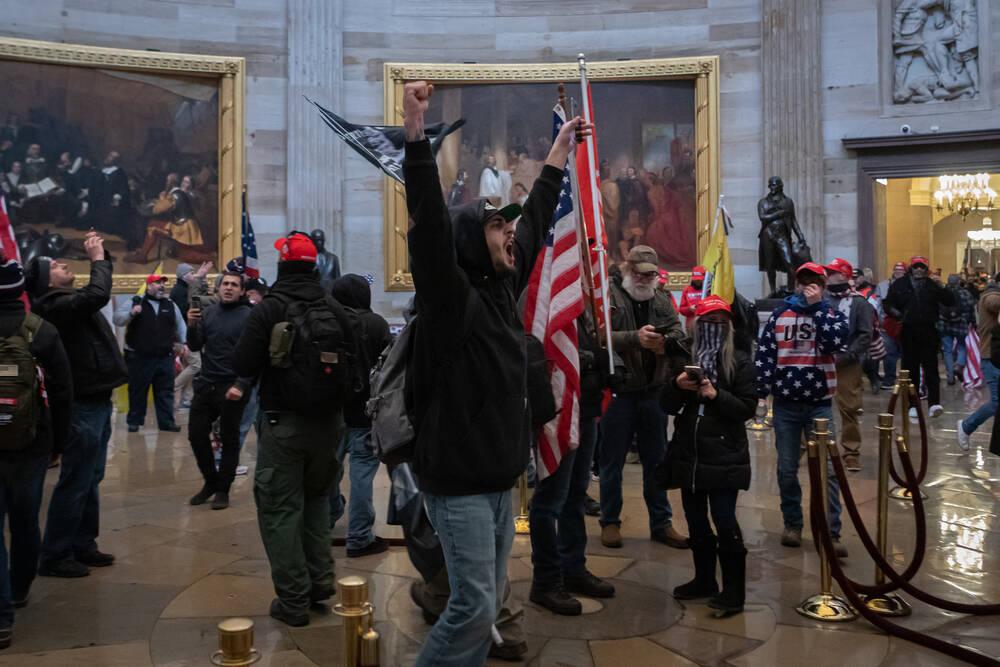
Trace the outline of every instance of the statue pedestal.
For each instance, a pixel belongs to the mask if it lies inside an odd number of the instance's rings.
[[[784,306],[784,298],[765,298],[755,300],[755,305],[757,310],[759,323],[758,332],[758,337],[763,331],[763,329],[775,309]]]

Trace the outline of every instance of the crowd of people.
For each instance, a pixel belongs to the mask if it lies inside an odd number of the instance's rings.
[[[499,206],[486,197],[449,206],[423,126],[432,87],[420,82],[405,85],[405,189],[411,224],[408,235],[415,295],[405,337],[392,338],[387,320],[372,311],[370,281],[356,274],[330,276],[321,237],[294,231],[274,243],[279,255],[275,282],[248,278],[241,260],[232,260],[209,287],[210,264],[182,264],[169,294],[166,276],[148,275],[143,295],[120,300],[112,322],[125,330],[123,351],[103,310],[111,298],[112,267],[97,231],[85,235],[91,281],[79,289],[65,261],[38,256],[23,267],[11,257],[0,258],[0,364],[16,371],[0,377],[0,485],[12,541],[0,553],[0,648],[11,643],[15,610],[27,605],[34,576],[81,577],[116,560],[99,549],[100,495],[113,419],[112,391],[129,383],[128,433],[144,428],[150,388],[159,431],[180,432],[176,414],[188,400],[187,435],[202,482],[188,503],[226,510],[247,432],[258,431],[252,496],[275,590],[270,616],[293,627],[308,625],[312,608],[335,595],[330,531],[346,512],[348,559],[384,552],[389,543],[375,533],[373,481],[386,456],[378,410],[393,399],[414,430],[405,460],[392,459],[393,494],[413,479],[417,520],[403,523],[409,553],[422,577],[409,592],[431,628],[416,665],[479,665],[489,656],[518,660],[526,651],[519,600],[511,593],[507,567],[514,537],[512,489],[533,458],[532,441],[543,407],[518,304],[557,205],[564,166],[578,138],[593,132],[579,117],[564,123],[523,201]],[[578,319],[580,373],[579,446],[564,455],[554,473],[537,479],[531,505],[531,602],[557,615],[580,615],[583,607],[575,595],[609,599],[617,589],[588,569],[586,521],[592,470],[598,475],[600,542],[611,549],[623,547],[623,470],[631,451],[637,454],[651,542],[692,552],[694,578],[672,590],[678,600],[704,599],[721,616],[741,613],[745,604],[747,551],[736,511],[739,492],[750,488],[751,460],[745,423],[772,404],[784,547],[801,547],[804,521],[799,473],[801,443],[818,416],[836,424],[847,470],[860,471],[864,454],[858,418],[865,377],[876,391],[893,385],[899,360],[925,388],[930,417],[942,414],[937,356],[944,354],[949,385],[966,370],[966,336],[977,323],[984,356],[1000,361],[1000,286],[932,272],[925,257],[913,257],[882,284],[843,258],[796,267],[794,293],[773,310],[762,330],[739,319],[732,303],[703,293],[704,267],[696,267],[678,305],[663,284],[660,254],[650,245],[634,244],[615,268],[609,291],[615,372],[604,367],[600,333],[588,311]],[[959,424],[958,444],[968,450],[970,434],[996,413],[998,367],[983,363],[991,400]],[[404,345],[405,382],[396,398],[373,390],[396,345]],[[838,479],[830,475],[827,513],[836,553],[843,558]],[[57,459],[60,467],[43,535],[39,515],[45,471]],[[689,537],[675,528],[667,490],[679,490]],[[339,488],[348,462],[350,498]],[[177,374],[176,357],[187,358],[187,369]]]

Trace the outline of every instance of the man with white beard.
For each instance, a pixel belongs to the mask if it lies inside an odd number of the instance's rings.
[[[622,471],[629,448],[635,438],[643,471],[643,496],[648,510],[651,539],[676,548],[687,548],[689,542],[671,526],[672,511],[665,491],[657,487],[654,470],[666,453],[666,416],[660,406],[659,397],[664,384],[680,372],[681,368],[671,370],[671,356],[677,356],[675,365],[684,366],[684,357],[675,343],[685,338],[684,329],[669,296],[656,288],[659,275],[657,254],[651,247],[639,245],[631,249],[623,266],[621,288],[612,282],[612,345],[627,367],[624,382],[612,400],[602,421],[602,438],[600,446],[600,492],[602,544],[610,548],[621,548]]]

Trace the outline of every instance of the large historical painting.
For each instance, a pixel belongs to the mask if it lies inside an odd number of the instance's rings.
[[[592,93],[597,131],[602,204],[611,260],[620,263],[634,245],[649,245],[657,251],[661,265],[675,277],[672,283],[681,286],[701,255],[717,185],[717,147],[711,139],[717,118],[713,95],[714,58],[624,62],[619,69],[601,69],[618,63],[591,63]],[[442,189],[449,204],[459,204],[476,197],[490,197],[501,203],[525,200],[551,146],[552,109],[558,98],[557,82],[565,82],[569,105],[580,96],[575,62],[563,76],[557,65],[540,71],[541,66],[523,65],[445,66],[387,65],[387,109],[391,109],[392,87],[424,74],[436,84],[426,122],[465,120],[464,126],[443,142],[438,157]],[[398,220],[405,213],[398,184],[387,185],[387,284],[391,287],[406,287],[405,265],[398,264],[406,243]],[[387,123],[400,124],[400,117],[387,117]],[[484,81],[470,79],[477,72]]]
[[[234,219],[242,177],[242,151],[233,151],[234,123],[219,122],[221,112],[233,113],[237,82],[232,78],[226,88],[217,76],[142,68],[88,67],[76,64],[0,58],[0,76],[6,91],[0,106],[0,182],[24,261],[42,254],[66,259],[77,274],[86,277],[88,265],[82,242],[89,229],[100,232],[113,262],[116,277],[146,275],[160,265],[165,274],[173,275],[179,263],[221,262],[233,255],[231,239]],[[220,131],[227,133],[227,149],[223,149]],[[224,179],[220,181],[220,156],[224,162]],[[220,232],[225,226],[228,244],[223,244]],[[118,280],[119,290],[131,287]]]
[[[892,0],[892,101],[897,105],[977,98],[981,93],[980,70],[980,15],[977,0]]]

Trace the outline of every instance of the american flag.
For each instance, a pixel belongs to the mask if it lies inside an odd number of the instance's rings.
[[[967,363],[963,370],[963,377],[962,382],[964,388],[976,388],[983,385],[982,362],[980,347],[980,339],[975,325],[970,325],[968,331],[965,341],[967,353]]]
[[[0,195],[0,255],[8,260],[12,259],[21,264],[21,259],[16,239],[7,210],[6,199],[3,195]],[[22,294],[21,299],[27,310],[29,307],[29,302],[26,294]]]
[[[543,250],[536,261],[529,281],[525,311],[525,329],[543,342],[547,358],[553,362],[550,377],[559,412],[553,420],[545,424],[537,435],[538,455],[537,478],[543,479],[556,472],[565,453],[576,448],[579,443],[579,408],[580,386],[578,340],[576,318],[583,313],[583,294],[580,278],[580,257],[577,235],[577,221],[572,194],[571,177],[572,166],[568,163],[563,178],[558,202]],[[566,119],[564,110],[557,104],[553,117],[553,136],[557,135]]]
[[[242,251],[244,258],[244,274],[246,278],[253,279],[259,278],[260,274],[259,270],[257,250],[254,232],[251,223],[247,203],[247,194],[244,190],[242,197],[242,218],[241,223]]]

